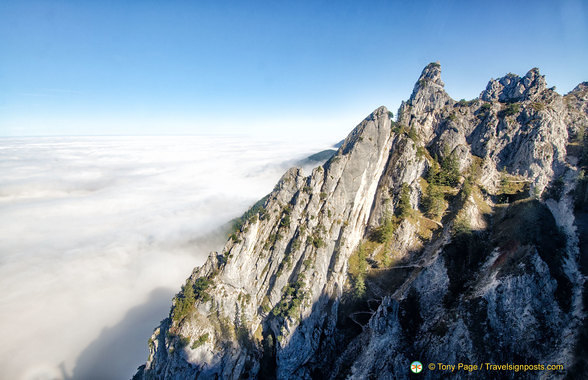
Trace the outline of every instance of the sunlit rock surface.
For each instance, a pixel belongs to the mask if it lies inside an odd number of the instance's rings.
[[[206,264],[196,269],[174,301],[169,317],[158,326],[149,342],[151,354],[136,375],[136,379],[237,378],[409,378],[411,361],[426,363],[563,364],[564,370],[539,373],[546,378],[561,378],[585,373],[581,341],[584,318],[583,305],[582,238],[575,217],[582,214],[586,198],[583,177],[584,131],[588,121],[585,83],[564,97],[547,87],[544,78],[535,67],[522,78],[512,74],[490,82],[478,99],[456,102],[445,92],[439,63],[432,63],[424,69],[408,101],[402,103],[396,122],[385,107],[378,108],[352,131],[332,158],[305,177],[297,167],[287,171],[266,199],[243,218],[221,252],[212,252]],[[492,374],[499,378],[537,378],[538,372]],[[424,369],[424,378],[438,378],[440,373]],[[460,372],[459,377],[477,377],[479,373]]]

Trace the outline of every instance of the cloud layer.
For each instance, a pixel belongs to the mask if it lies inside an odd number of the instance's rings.
[[[177,291],[194,266],[201,264],[211,249],[220,249],[225,238],[218,233],[220,226],[241,213],[256,200],[270,191],[287,166],[295,160],[325,148],[327,144],[302,142],[258,141],[243,138],[221,137],[85,137],[81,138],[46,138],[0,139],[0,299],[0,333],[4,340],[0,347],[0,378],[23,379],[55,379],[84,376],[83,368],[92,368],[100,357],[84,356],[82,365],[75,369],[81,352],[107,352],[96,342],[110,330],[109,341],[113,341],[113,326],[125,326],[125,316],[134,315],[131,310],[148,310],[147,315],[161,315],[150,324],[154,327],[166,315],[169,303],[160,300]],[[129,353],[129,369],[119,369],[121,378],[129,377],[137,366],[146,359],[146,343]],[[148,329],[144,336],[145,342],[150,333]],[[162,296],[155,301],[153,294]]]

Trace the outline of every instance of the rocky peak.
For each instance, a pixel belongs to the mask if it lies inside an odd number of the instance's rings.
[[[579,92],[584,92],[588,90],[588,82],[583,82],[579,84],[571,91],[572,93]]]
[[[586,149],[568,138],[568,129],[578,137],[588,126],[585,82],[564,98],[546,89],[545,80],[535,68],[522,77],[513,74],[491,81],[479,100],[455,102],[444,90],[439,63],[431,63],[424,69],[409,100],[401,105],[398,122],[393,123],[386,107],[379,107],[362,121],[343,142],[336,154],[305,177],[300,169],[289,169],[271,193],[246,213],[220,253],[213,253],[200,269],[195,270],[173,302],[173,308],[149,341],[150,356],[134,378],[139,379],[221,378],[225,379],[254,378],[408,378],[410,361],[457,363],[524,361],[562,363],[571,378],[575,344],[582,338],[577,327],[584,316],[582,309],[583,278],[578,271],[579,236],[574,225],[573,195],[579,170],[578,157]]]
[[[444,91],[444,84],[441,78],[441,67],[438,62],[434,62],[427,65],[423,70],[419,78],[414,87],[412,94],[407,102],[402,102],[399,112],[398,122],[403,125],[410,126],[415,118],[426,120],[415,129],[419,134],[425,136],[427,140],[433,135],[433,123],[432,114],[453,101],[449,95]]]
[[[444,90],[444,84],[441,78],[441,67],[438,61],[427,65],[423,70],[418,80],[415,85],[408,103],[412,106],[419,109],[429,106],[436,107],[441,104],[445,104],[449,97]]]
[[[445,85],[441,79],[441,67],[439,62],[432,62],[427,65],[423,70],[417,82],[414,87],[413,92],[410,98],[411,101],[416,98],[420,90],[428,86],[432,86],[443,89]]]
[[[533,68],[522,78],[515,74],[510,73],[503,77],[496,80],[492,79],[488,84],[485,90],[481,93],[480,98],[485,101],[513,102],[532,99],[536,97],[540,94],[547,88],[545,78],[542,74],[541,76],[538,68]]]
[[[585,101],[588,100],[588,82],[583,82],[579,84],[574,88],[574,89],[564,96],[567,98],[573,97],[581,101]]]

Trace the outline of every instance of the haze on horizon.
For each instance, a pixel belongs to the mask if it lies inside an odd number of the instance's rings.
[[[393,113],[410,92],[422,68],[431,61],[441,61],[447,91],[454,99],[477,97],[489,80],[512,72],[522,75],[536,65],[546,77],[548,84],[564,94],[587,77],[588,6],[580,0],[517,2],[420,1],[408,2],[372,1],[302,2],[173,1],[77,2],[59,1],[49,2],[25,0],[0,4],[0,126],[0,136],[73,135],[161,135],[214,134],[343,136],[377,106],[386,105]]]
[[[0,331],[3,341],[0,351],[0,379],[30,380],[71,379],[80,380],[129,378],[148,355],[146,343],[154,327],[168,315],[173,297],[195,267],[202,264],[210,252],[221,250],[227,238],[226,224],[271,190],[283,173],[299,159],[330,146],[316,142],[297,143],[246,138],[189,136],[185,137],[36,137],[0,139],[0,254]]]
[[[84,378],[101,364],[100,359],[116,356],[121,367],[101,369],[127,375],[145,360],[147,335],[168,312],[172,298],[194,266],[202,263],[214,242],[200,240],[270,191],[283,172],[296,159],[325,148],[346,136],[363,118],[382,104],[395,113],[401,101],[407,99],[424,65],[440,60],[447,92],[456,99],[477,97],[489,80],[512,72],[522,75],[535,66],[562,95],[588,78],[588,6],[579,0],[521,2],[499,1],[479,3],[462,1],[394,2],[385,1],[339,2],[135,1],[118,2],[25,0],[0,3],[0,220],[4,227],[0,233],[0,324],[4,341],[0,377],[28,379]],[[124,356],[129,346],[139,350],[138,359]],[[194,135],[189,137],[144,137],[155,135]]]

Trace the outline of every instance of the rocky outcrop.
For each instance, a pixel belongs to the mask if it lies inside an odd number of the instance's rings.
[[[481,100],[490,102],[494,101],[505,102],[515,102],[525,100],[531,100],[541,95],[546,90],[546,82],[544,76],[540,75],[538,68],[533,68],[522,78],[515,74],[510,73],[504,77],[497,80],[491,80],[484,91],[480,95]]]
[[[572,202],[582,147],[571,151],[567,146],[586,128],[586,86],[581,85],[564,98],[548,87],[536,68],[521,78],[512,75],[490,82],[477,100],[456,102],[445,92],[439,63],[432,63],[424,69],[409,100],[401,105],[397,122],[384,106],[377,109],[351,132],[333,157],[306,177],[298,168],[289,169],[263,203],[248,212],[221,252],[211,254],[205,265],[195,270],[175,299],[169,317],[162,322],[150,340],[150,357],[137,373],[136,379],[236,378],[408,378],[410,361],[456,363],[560,363],[571,369],[582,319],[582,276],[578,270],[579,252]],[[565,370],[541,374],[553,378],[565,376]],[[508,378],[521,375],[513,372],[496,375]],[[426,372],[424,377],[435,378],[440,373]],[[461,372],[460,377],[476,375]]]

